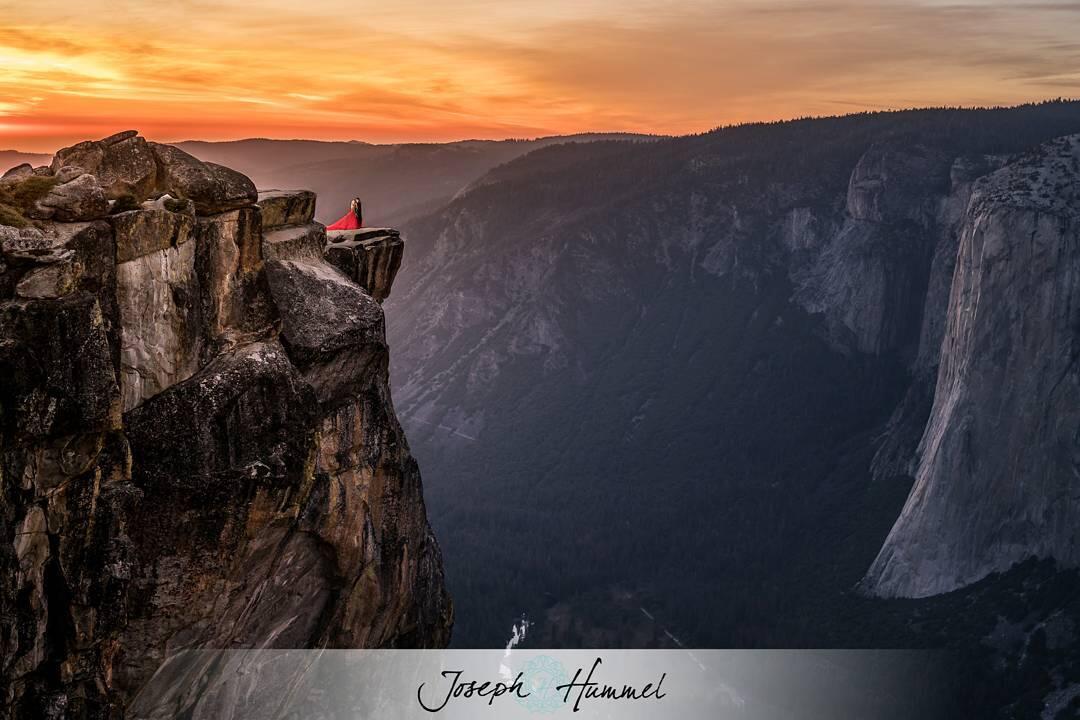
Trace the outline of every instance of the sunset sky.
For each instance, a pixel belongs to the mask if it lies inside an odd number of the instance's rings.
[[[171,0],[165,3],[130,0],[0,0],[0,149],[50,151],[76,140],[134,127],[156,140],[274,137],[387,141],[522,137],[596,130],[686,133],[742,121],[931,105],[994,105],[1057,97],[1080,97],[1080,2],[929,1],[727,0],[397,0],[390,2],[319,0]]]

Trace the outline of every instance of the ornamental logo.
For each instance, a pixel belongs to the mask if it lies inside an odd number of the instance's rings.
[[[526,692],[530,694],[526,697],[517,697],[516,701],[530,712],[545,713],[553,713],[564,705],[563,699],[556,688],[569,682],[567,670],[561,662],[549,656],[541,655],[530,659],[523,668],[521,680]]]

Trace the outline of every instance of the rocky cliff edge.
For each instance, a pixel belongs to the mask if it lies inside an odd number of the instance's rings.
[[[448,642],[453,612],[444,587],[440,552],[426,519],[420,476],[390,401],[382,301],[388,294],[404,248],[396,230],[328,234],[313,218],[316,196],[308,191],[258,193],[249,178],[166,145],[149,143],[132,131],[62,149],[49,167],[12,169],[0,181],[0,436],[2,440],[0,538],[0,716],[123,717],[125,705],[167,655],[186,648],[442,646]]]
[[[943,320],[939,323],[940,349],[932,407],[913,461],[915,483],[904,508],[862,584],[867,591],[886,596],[924,597],[956,589],[1032,556],[1051,557],[1066,567],[1080,565],[1080,431],[1080,178],[1080,135],[1055,140],[977,180],[958,226],[959,247]]]

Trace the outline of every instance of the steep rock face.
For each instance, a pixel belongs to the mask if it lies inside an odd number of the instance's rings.
[[[922,597],[958,588],[1033,555],[1051,557],[1066,565],[1080,564],[1078,471],[1080,455],[1080,370],[1077,365],[1080,319],[1080,140],[1076,135],[1049,144],[977,182],[962,222],[958,253],[945,318],[933,407],[918,450],[916,483],[901,515],[864,580],[865,588],[877,594]]]
[[[917,336],[919,311],[925,291],[926,269],[938,238],[940,217],[939,201],[948,191],[949,157],[919,146],[898,148],[886,145],[871,148],[858,161],[849,180],[843,225],[819,248],[820,242],[810,238],[815,230],[810,215],[792,216],[787,245],[795,249],[808,248],[815,251],[795,258],[809,257],[809,263],[795,265],[792,273],[796,286],[795,299],[811,313],[822,313],[828,322],[831,339],[840,349],[878,355],[897,350],[909,352]]]
[[[1008,158],[991,156],[957,157],[950,170],[949,192],[938,199],[934,248],[927,272],[917,345],[914,357],[910,359],[911,383],[903,399],[893,413],[884,431],[872,465],[873,475],[877,481],[890,477],[914,475],[915,452],[925,427],[932,404],[952,280],[955,268],[962,221],[976,180],[1003,165]]]
[[[116,241],[117,277],[116,293],[119,311],[120,345],[120,376],[123,409],[127,411],[172,385],[188,378],[196,371],[201,340],[195,314],[198,283],[195,273],[195,216],[190,206],[180,213],[150,206],[149,208],[122,213],[110,218]]]
[[[165,658],[184,648],[437,646],[448,642],[453,613],[443,585],[441,556],[426,520],[419,474],[390,401],[382,309],[372,296],[321,258],[321,226],[310,226],[304,256],[280,252],[268,261],[260,205],[232,171],[201,168],[147,144],[156,159],[153,177],[173,180],[135,197],[142,207],[89,223],[39,222],[37,228],[0,227],[0,373],[6,380],[0,388],[0,572],[4,579],[0,593],[0,717],[123,717],[125,706]],[[57,154],[56,173],[76,159],[100,171],[106,180],[78,171],[105,187],[140,189],[137,135],[79,145]],[[310,193],[282,194],[273,199],[272,223],[310,223],[314,200]]]
[[[380,304],[389,294],[390,288],[400,267],[403,254],[403,243],[397,231],[389,228],[367,228],[359,230],[329,231],[325,254],[327,259],[368,292]]]

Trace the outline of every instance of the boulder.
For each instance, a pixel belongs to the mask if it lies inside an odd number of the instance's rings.
[[[112,318],[115,300],[111,288],[114,272],[114,257],[111,228],[104,220],[86,223],[65,223],[43,222],[41,228],[5,229],[0,235],[6,271],[0,275],[0,296],[8,297],[14,294],[24,297],[46,298],[66,295],[77,287],[99,295],[102,308],[108,318]]]
[[[58,183],[66,183],[77,178],[86,173],[86,171],[83,167],[76,165],[69,165],[58,169],[54,175]]]
[[[198,215],[212,215],[256,204],[258,196],[254,183],[245,175],[229,168],[212,163],[205,163],[174,146],[149,143],[161,169],[160,188],[176,197],[190,199],[194,204]]]
[[[380,303],[389,296],[394,279],[400,267],[404,245],[397,230],[386,228],[369,228],[360,230],[329,231],[325,254],[326,259],[337,267]]]
[[[281,335],[290,357],[316,391],[321,402],[343,394],[366,379],[367,371],[385,366],[386,358],[384,319],[381,307],[354,283],[326,262],[303,262],[275,260],[266,262],[266,272],[274,301],[281,319]]]
[[[130,524],[127,532],[148,561],[135,581],[138,602],[132,604],[119,641],[125,651],[115,662],[115,683],[121,692],[132,694],[154,673],[170,646],[273,647],[274,630],[263,625],[259,619],[275,617],[280,625],[291,616],[318,617],[320,609],[301,593],[263,598],[260,585],[271,580],[282,557],[279,542],[288,536],[295,503],[303,498],[311,481],[308,467],[315,426],[315,399],[277,342],[252,343],[223,353],[198,374],[147,401],[124,415],[125,430],[131,445],[133,482],[153,499]],[[313,586],[333,571],[323,563],[310,567]],[[241,614],[264,634],[238,635]],[[307,647],[313,636],[290,636],[296,647]],[[307,548],[304,557],[320,557],[319,546]],[[260,565],[263,575],[251,574]]]
[[[96,176],[109,199],[113,199],[126,195],[133,195],[140,200],[154,194],[158,182],[158,169],[154,155],[145,139],[139,137],[136,131],[126,131],[98,141],[87,141],[59,150],[53,158],[52,169],[54,175],[67,166],[77,166]]]
[[[105,217],[109,210],[108,200],[96,177],[85,173],[70,181],[54,186],[27,214],[38,219],[51,219],[63,222],[81,222]]]
[[[323,251],[327,238],[327,232],[322,224],[314,224],[286,227],[264,233],[262,245],[263,257],[268,260],[294,260],[323,261]]]
[[[289,226],[305,225],[313,222],[316,202],[315,193],[307,190],[286,191],[270,190],[258,193],[258,204],[262,211],[263,230],[269,231]]]
[[[195,223],[194,213],[173,212],[149,203],[142,209],[119,213],[110,217],[109,221],[113,226],[116,242],[116,259],[119,264],[150,253],[180,246],[194,237]]]
[[[5,172],[0,176],[0,180],[7,179],[14,179],[28,177],[34,175],[34,169],[29,163],[22,163],[11,168]]]
[[[0,277],[0,297],[10,297],[16,294],[25,297],[38,296],[38,291],[32,290],[26,295],[27,286],[22,285],[23,280],[39,271],[48,269],[55,265],[72,266],[74,254],[72,250],[46,236],[40,229],[31,227],[19,229],[0,225],[0,247],[4,260],[4,267]],[[48,278],[42,277],[30,283],[30,288]]]

